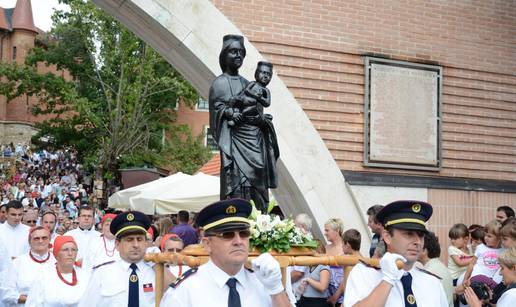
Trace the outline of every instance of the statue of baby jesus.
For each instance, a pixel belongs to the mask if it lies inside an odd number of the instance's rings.
[[[255,81],[249,83],[243,91],[239,94],[238,107],[243,117],[252,118],[256,118],[272,120],[272,116],[269,114],[263,114],[263,107],[269,107],[271,103],[271,98],[270,91],[266,87],[271,80],[273,72],[273,67],[272,63],[264,61],[259,61],[255,73]],[[234,126],[235,122],[232,120],[228,121],[228,126]]]

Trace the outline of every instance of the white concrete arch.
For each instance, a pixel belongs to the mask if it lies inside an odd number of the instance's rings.
[[[279,187],[273,193],[287,215],[303,212],[310,213],[315,219],[319,228],[314,230],[320,234],[325,221],[332,217],[341,217],[344,221],[346,228],[352,227],[364,234],[368,233],[364,215],[347,186],[338,166],[310,121],[293,96],[281,80],[276,75],[269,85],[272,98],[272,105],[267,111],[273,114],[281,155],[278,165],[279,179]],[[97,5],[117,18],[130,29],[152,46],[170,62],[178,71],[182,73],[201,94],[206,97],[211,83],[220,72],[218,57],[222,43],[222,37],[226,34],[241,34],[240,30],[208,0],[173,1],[169,0],[93,0]],[[249,79],[253,76],[256,63],[264,58],[253,45],[246,41],[247,55],[240,73]],[[369,247],[368,237],[364,237],[362,247]]]

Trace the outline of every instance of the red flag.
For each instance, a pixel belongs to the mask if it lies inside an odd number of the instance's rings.
[[[154,290],[153,291],[153,287],[152,283],[148,283],[150,284],[143,284],[143,291],[146,292],[153,292]]]

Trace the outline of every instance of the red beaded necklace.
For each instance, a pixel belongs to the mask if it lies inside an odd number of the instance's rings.
[[[106,241],[104,236],[103,235],[103,240],[105,252],[108,257],[113,257],[116,247],[116,244],[111,251],[107,247]]]
[[[57,265],[56,267],[56,271],[58,276],[61,280],[62,281],[66,284],[70,286],[74,286],[78,283],[75,269],[72,270],[72,281],[71,283],[67,281],[66,281],[57,268]]]
[[[29,255],[32,260],[38,263],[43,263],[49,260],[50,256],[50,254],[49,252],[47,256],[46,259],[40,260],[37,259],[33,256],[31,251],[29,251]]]

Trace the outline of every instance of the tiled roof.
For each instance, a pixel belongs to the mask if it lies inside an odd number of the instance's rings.
[[[14,8],[4,8],[4,15],[8,30],[12,30],[12,17],[14,10]]]
[[[217,153],[205,164],[197,171],[209,175],[216,176],[220,176],[220,155],[221,154]]]
[[[0,29],[5,30],[9,30],[9,25],[8,25],[4,10],[4,9],[0,7]]]
[[[12,28],[13,30],[17,29],[21,29],[33,31],[37,33],[38,32],[34,24],[32,9],[30,0],[18,0],[15,7],[14,12],[12,16]]]

